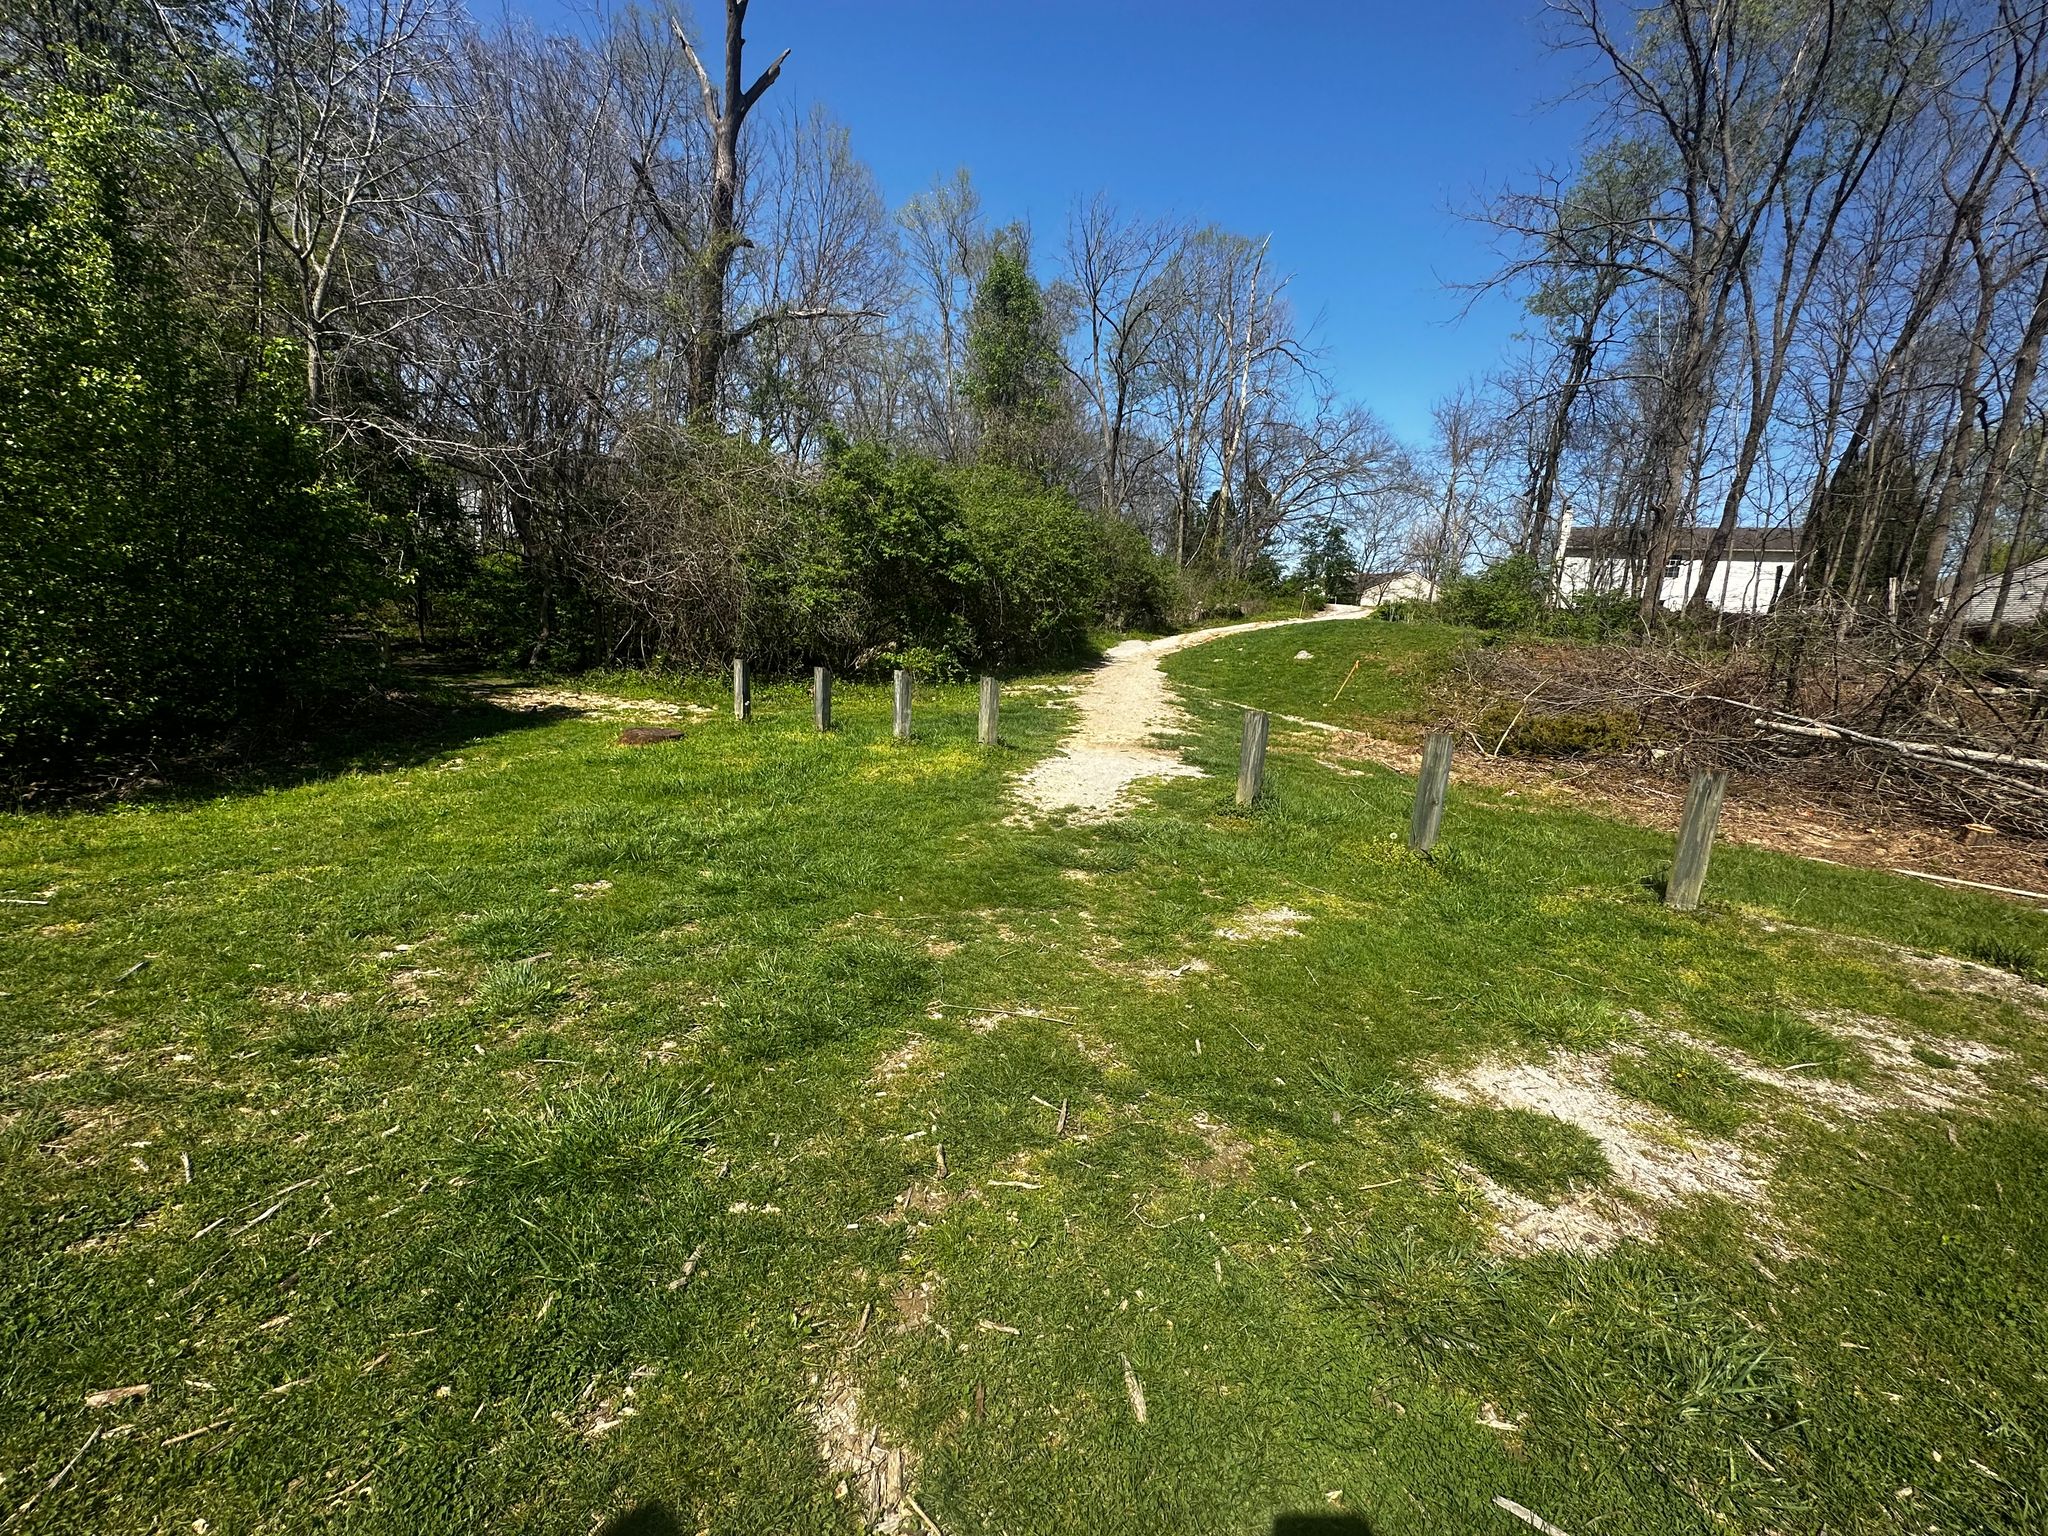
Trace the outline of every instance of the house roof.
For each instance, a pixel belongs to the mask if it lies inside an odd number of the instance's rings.
[[[1610,559],[1638,558],[1647,550],[1647,532],[1638,528],[1613,529],[1596,527],[1573,527],[1566,538],[1565,553],[1570,556]],[[1725,558],[1753,560],[1789,558],[1798,552],[1798,536],[1792,529],[1739,526],[1732,530]],[[1701,525],[1679,530],[1671,553],[1689,559],[1703,556],[1716,531],[1713,526]]]
[[[1358,584],[1362,590],[1381,585],[1406,577],[1420,577],[1421,573],[1411,568],[1399,568],[1365,573],[1361,573],[1358,578]]]

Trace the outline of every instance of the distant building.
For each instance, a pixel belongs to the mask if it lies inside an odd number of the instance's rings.
[[[1798,551],[1796,534],[1789,530],[1737,527],[1716,568],[1708,595],[1709,606],[1724,612],[1757,613],[1768,611],[1792,577]],[[1566,599],[1588,592],[1626,592],[1640,590],[1647,537],[1636,532],[1574,526],[1567,535],[1558,568],[1559,589]],[[1665,608],[1680,609],[1689,601],[1699,578],[1703,558],[1715,530],[1705,526],[1681,530],[1659,577],[1659,600]]]
[[[2022,564],[2013,570],[2011,586],[2007,593],[2002,618],[2004,624],[2014,626],[2028,625],[2039,621],[2048,609],[2048,557],[2042,557]],[[1960,605],[1957,621],[1962,627],[1972,629],[1989,625],[1992,621],[2006,574],[2002,572],[1985,577]]]
[[[1437,596],[1437,583],[1419,571],[1408,569],[1362,573],[1358,579],[1358,601],[1360,605],[1370,607],[1393,602],[1433,602]]]

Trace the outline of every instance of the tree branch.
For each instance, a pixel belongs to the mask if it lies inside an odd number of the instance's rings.
[[[766,311],[751,318],[728,333],[729,343],[736,344],[749,338],[768,327],[788,321],[804,321],[836,319],[884,318],[882,312],[868,309],[854,310],[842,310],[830,308],[795,308],[785,305]]]
[[[792,50],[786,49],[740,97],[739,112],[744,116],[776,81],[783,63],[788,59]]]
[[[707,122],[715,129],[722,115],[716,90],[677,17],[672,12],[669,19],[672,32],[699,82],[701,99]]]

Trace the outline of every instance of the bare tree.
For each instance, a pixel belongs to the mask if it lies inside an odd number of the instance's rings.
[[[928,431],[946,458],[963,457],[971,440],[968,414],[963,410],[959,383],[963,372],[969,309],[990,250],[991,239],[971,177],[964,167],[911,199],[899,213],[911,282],[928,313],[923,324],[915,324],[905,339],[922,362],[927,379],[924,390]]]
[[[295,332],[303,345],[308,400],[335,421],[345,412],[330,386],[333,367],[358,345],[385,335],[402,307],[432,301],[432,295],[390,291],[377,279],[376,235],[420,217],[424,169],[454,137],[440,105],[452,19],[443,0],[229,0],[218,25],[238,51],[247,89],[230,89],[196,56],[189,29],[158,0],[151,0],[165,46],[174,59],[185,105],[211,136],[255,225],[249,286],[255,332],[268,335],[280,324]],[[275,283],[290,295],[287,304],[273,311],[268,298]]]
[[[1157,449],[1137,429],[1158,351],[1164,341],[1169,292],[1158,280],[1187,234],[1174,220],[1124,219],[1105,195],[1100,195],[1070,211],[1066,244],[1067,274],[1078,297],[1077,358],[1069,366],[1089,408],[1096,440],[1096,494],[1098,509],[1111,516],[1129,512],[1133,480],[1144,468],[1132,460]]]
[[[1572,43],[1594,51],[1612,82],[1611,109],[1624,132],[1653,137],[1668,160],[1671,178],[1644,238],[1643,274],[1665,287],[1668,318],[1663,420],[1656,435],[1663,458],[1645,551],[1651,571],[1662,569],[1696,506],[1697,455],[1709,422],[1717,364],[1727,343],[1728,306],[1767,218],[1823,104],[1840,20],[1834,0],[1767,10],[1736,0],[1666,0],[1626,39],[1613,34],[1600,0],[1559,0]],[[1642,620],[1650,623],[1660,610],[1658,584],[1649,580],[1641,598]]]

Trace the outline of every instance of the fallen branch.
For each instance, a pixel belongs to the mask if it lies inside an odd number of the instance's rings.
[[[1781,715],[1777,717],[1757,716],[1754,723],[1761,728],[1819,739],[1847,740],[1880,747],[1913,756],[1938,757],[1946,760],[2022,769],[2027,771],[2048,773],[2048,760],[2024,757],[2014,754],[1880,736],[1804,717]]]
[[[1569,1536],[1562,1529],[1513,1500],[1497,1495],[1492,1501],[1494,1505],[1547,1536]]]
[[[904,1498],[906,1505],[916,1514],[930,1536],[944,1536],[943,1531],[918,1503],[914,1496],[905,1491]]]
[[[1125,1384],[1136,1421],[1141,1425],[1147,1423],[1147,1407],[1143,1388],[1127,1355],[1120,1354]]]
[[[2019,897],[2048,904],[2048,893],[1994,884],[1900,867],[1892,869],[1892,873],[1934,882]]]
[[[104,1433],[103,1428],[95,1427],[81,1446],[45,1486],[34,1493],[14,1512],[7,1523],[11,1524],[24,1518],[44,1496],[54,1491]]]
[[[229,1415],[193,1430],[167,1438],[159,1443],[163,1447],[170,1447],[193,1439],[220,1428],[232,1422],[233,1415]]]
[[[676,1291],[686,1287],[697,1269],[706,1244],[700,1241],[686,1259],[677,1278],[668,1283],[667,1290]]]

